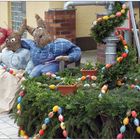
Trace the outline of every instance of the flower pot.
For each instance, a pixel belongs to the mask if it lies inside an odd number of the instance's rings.
[[[97,74],[97,69],[91,70],[89,70],[81,69],[81,72],[83,76],[88,76],[86,75],[94,76],[92,75],[96,76]]]
[[[57,90],[60,91],[62,96],[69,95],[69,94],[73,94],[77,89],[77,85],[76,84],[74,85],[59,85],[57,86]]]

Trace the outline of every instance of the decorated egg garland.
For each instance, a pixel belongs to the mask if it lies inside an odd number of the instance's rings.
[[[60,127],[63,131],[62,133],[64,137],[68,139],[69,138],[68,135],[68,131],[67,133],[64,121],[64,118],[62,114],[62,108],[56,105],[57,106],[54,106],[52,110],[48,115],[49,116],[45,118],[44,123],[43,125],[42,123],[42,128],[40,129],[38,134],[34,134],[36,135],[32,138],[37,139],[38,139],[42,136],[44,135],[45,131],[46,130],[49,123],[50,123],[50,119],[53,118],[54,114],[57,113],[58,113],[59,117],[58,115],[58,119],[60,123]],[[17,99],[17,104],[18,102],[17,107],[17,111],[18,109],[17,114],[20,115],[21,115],[21,103],[22,99],[25,94],[24,89],[26,89],[22,86],[21,85],[21,90],[19,94],[19,97]],[[27,134],[23,129],[23,127],[22,129],[20,126],[19,131],[20,136],[21,136],[26,139],[27,139],[29,138]]]
[[[136,127],[136,130],[139,135],[140,133],[140,122],[138,118],[137,119],[137,115],[136,111],[130,111],[130,110],[126,113],[127,117],[123,119],[123,124],[120,128],[120,132],[117,136],[117,139],[121,139],[124,138],[124,134],[126,130],[126,125],[130,124],[129,123],[129,119],[130,121],[129,117],[132,117],[134,119],[133,122]]]
[[[0,65],[2,66],[4,70],[8,72],[14,76],[16,76],[16,73],[14,69],[8,68],[5,64],[1,63]]]

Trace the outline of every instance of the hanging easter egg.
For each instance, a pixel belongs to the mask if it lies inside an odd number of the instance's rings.
[[[121,13],[124,14],[125,12],[124,8],[123,10],[122,8]]]
[[[123,14],[121,12],[117,12],[116,15],[118,17],[119,17]]]
[[[123,138],[123,134],[121,133],[120,132],[117,136],[117,139],[122,139]]]
[[[118,62],[122,62],[123,58],[124,57],[118,57],[117,60]]]
[[[19,109],[17,112],[18,115],[21,115],[21,111]]]
[[[21,110],[21,105],[19,103],[17,106],[17,110]]]
[[[135,85],[133,83],[130,87],[132,88],[130,89],[134,89],[135,87]]]
[[[102,21],[102,18],[98,18],[97,20],[98,22]]]
[[[56,76],[55,79],[57,80],[61,80],[61,77],[60,76]]]
[[[82,81],[86,80],[86,76],[82,76],[81,79]]]
[[[46,124],[50,123],[50,119],[49,118],[45,118],[44,123]]]
[[[61,122],[60,126],[63,131],[66,127],[65,128],[65,123],[63,122]]]
[[[88,84],[84,84],[84,88],[85,87],[87,88],[91,86],[87,83]]]
[[[113,13],[111,16],[110,14],[110,18],[115,18],[115,15]]]
[[[24,136],[25,135],[25,131],[24,130],[20,130],[20,136]]]
[[[13,70],[11,68],[9,71],[10,74],[13,74]]]
[[[101,72],[104,72],[105,68],[106,67],[102,67]]]
[[[91,79],[95,81],[97,80],[97,77],[95,76],[91,76]]]
[[[42,129],[40,130],[39,131],[40,136],[44,135],[44,130]]]
[[[122,57],[125,58],[127,57],[127,53],[122,53]]]
[[[122,7],[124,9],[128,8],[127,7],[126,4],[123,4]]]
[[[129,51],[128,49],[127,49],[125,49],[125,53],[127,53],[128,55]]]
[[[21,95],[19,98],[18,96],[17,102],[20,103],[22,99]]]
[[[58,114],[62,114],[62,109],[63,108],[59,107],[58,112]]]
[[[101,93],[105,94],[107,92],[105,90],[101,89]]]
[[[23,96],[22,97],[25,95],[24,91],[20,91],[19,96]]]
[[[127,117],[123,120],[123,124],[126,125],[129,123],[129,118]]]
[[[49,72],[46,73],[47,76],[51,76],[51,73]]]
[[[120,132],[123,133],[126,131],[126,128],[124,124],[122,127],[121,125]]]
[[[136,118],[137,116],[137,115],[136,111],[132,111],[131,113],[133,118]]]
[[[128,110],[126,114],[128,117],[131,116],[131,110]]]
[[[137,133],[140,134],[140,127],[139,125],[136,129]]]
[[[98,97],[98,98],[102,98],[102,93],[100,93]]]
[[[58,112],[59,108],[60,107],[56,105],[56,106],[53,107],[53,112]]]
[[[122,42],[124,46],[128,44],[127,43],[126,40],[123,40]]]
[[[58,120],[61,122],[65,121],[64,120],[64,118],[61,114],[58,116]]]
[[[51,85],[48,87],[52,90],[56,89],[56,86],[55,85]]]
[[[104,67],[109,68],[113,65],[111,64],[105,64],[107,65]]]
[[[54,115],[53,111],[52,113],[51,111],[48,115],[49,118],[52,118]]]
[[[97,86],[96,83],[92,83],[91,85],[92,87],[96,87]]]
[[[107,91],[108,87],[108,85],[104,85],[101,89]]]
[[[43,123],[42,128],[44,131],[47,127],[47,125],[45,124],[44,125]]]
[[[126,49],[128,49],[128,46],[126,45],[123,47]]]
[[[94,20],[93,25],[97,25],[97,21],[95,21]]]
[[[66,130],[63,130],[63,136],[65,137],[69,136],[68,135]]]
[[[103,16],[104,21],[105,20],[108,20],[110,18],[107,16]]]
[[[78,78],[77,81],[81,81],[81,78]]]
[[[25,134],[23,138],[25,139],[29,139],[30,138],[26,135]]]
[[[134,122],[135,126],[139,126],[139,121],[136,117],[134,120]]]
[[[56,78],[56,75],[55,74],[51,74],[51,77]]]

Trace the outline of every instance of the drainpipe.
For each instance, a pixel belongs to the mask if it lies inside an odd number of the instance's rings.
[[[114,31],[110,36],[104,39],[104,40],[106,43],[106,53],[105,51],[106,57],[106,62],[104,63],[108,64],[112,64],[116,63],[116,46],[118,41],[119,41],[117,37],[114,35]],[[74,6],[78,6],[93,5],[103,5],[105,6],[106,4],[107,13],[110,14],[112,12],[114,5],[115,2],[113,1],[68,1],[70,2],[66,2],[64,5],[64,9],[70,9],[74,7]]]

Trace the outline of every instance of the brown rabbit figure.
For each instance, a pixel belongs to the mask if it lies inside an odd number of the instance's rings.
[[[35,15],[36,20],[37,24],[37,27],[35,28],[28,26],[27,27],[28,32],[33,36],[34,40],[30,40],[26,39],[22,40],[22,47],[29,49],[31,54],[31,58],[34,65],[34,67],[31,72],[30,75],[30,77],[35,77],[40,75],[43,73],[49,72],[54,73],[58,71],[59,69],[59,61],[62,60],[71,62],[75,62],[79,60],[81,56],[81,49],[77,46],[68,40],[61,38],[57,38],[57,39],[53,41],[50,35],[44,22],[40,16],[39,15]]]
[[[26,28],[26,20],[24,20],[23,23],[20,28],[18,32],[13,32],[7,37],[5,42],[6,46],[5,45],[6,49],[5,47],[0,54],[0,60],[1,64],[3,64],[7,66],[9,68],[17,69],[17,70],[21,69],[25,70],[28,63],[30,59],[30,53],[28,49],[25,49],[21,47],[21,39],[22,35],[24,32]]]

